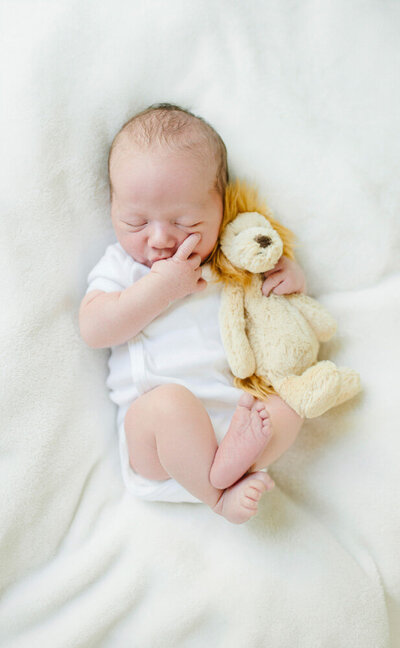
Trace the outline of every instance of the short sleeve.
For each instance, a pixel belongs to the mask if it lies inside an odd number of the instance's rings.
[[[100,290],[106,292],[120,291],[126,289],[132,282],[133,266],[134,262],[117,243],[108,246],[103,256],[89,273],[88,278],[88,287],[85,294],[93,290]]]

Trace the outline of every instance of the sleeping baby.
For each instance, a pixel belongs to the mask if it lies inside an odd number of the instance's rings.
[[[174,502],[203,502],[232,523],[241,524],[256,515],[259,499],[275,485],[265,469],[293,444],[304,421],[274,393],[264,402],[235,387],[220,337],[218,317],[222,284],[205,280],[207,263],[216,245],[223,214],[224,193],[228,180],[226,148],[221,138],[206,121],[177,106],[158,104],[136,115],[123,126],[114,139],[109,153],[109,173],[112,223],[118,242],[108,246],[104,255],[89,274],[87,291],[80,308],[79,319],[82,338],[92,348],[111,348],[107,383],[112,401],[118,405],[117,423],[123,479],[128,490],[141,499]],[[295,262],[283,257],[274,269],[267,273],[262,289],[263,294],[285,294],[305,291],[304,274]]]

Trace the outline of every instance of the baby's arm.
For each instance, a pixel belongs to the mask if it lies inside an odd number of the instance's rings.
[[[194,254],[193,250],[199,241],[199,234],[192,234],[184,240],[173,257],[153,263],[150,272],[125,290],[113,292],[105,292],[98,290],[90,291],[82,301],[79,314],[79,321],[81,336],[88,345],[94,348],[104,348],[123,344],[136,335],[148,324],[164,311],[172,302],[194,292],[204,289],[207,282],[201,278],[200,255]]]
[[[304,274],[301,268],[296,262],[289,259],[288,257],[282,256],[274,268],[264,274],[265,280],[262,285],[262,293],[267,296],[272,292],[278,295],[285,295],[295,293],[306,293],[306,282]]]
[[[84,298],[81,303],[79,315],[80,332],[83,339],[91,348],[104,348],[121,344],[133,337],[164,310],[168,307],[169,302],[164,291],[154,275],[150,272],[125,290],[113,292],[105,292],[98,290],[92,290]]]

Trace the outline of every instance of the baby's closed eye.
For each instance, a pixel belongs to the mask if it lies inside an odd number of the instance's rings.
[[[128,231],[135,231],[144,227],[147,225],[147,221],[143,221],[132,223],[130,223],[122,221]]]
[[[174,224],[180,227],[187,229],[190,229],[195,228],[201,225],[201,222],[193,223],[194,224],[181,223],[177,222]]]

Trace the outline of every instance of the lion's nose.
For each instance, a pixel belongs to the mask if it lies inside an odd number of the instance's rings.
[[[261,246],[259,247],[265,248],[272,244],[272,240],[269,236],[263,235],[258,235],[254,240]]]

